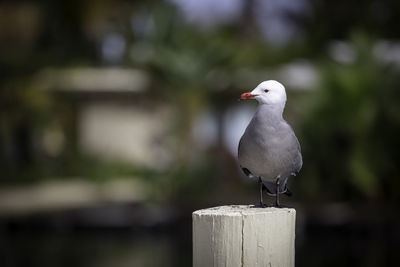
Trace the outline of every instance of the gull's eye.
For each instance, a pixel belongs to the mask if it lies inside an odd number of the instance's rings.
[[[270,91],[267,89],[265,89],[264,92],[267,93]]]

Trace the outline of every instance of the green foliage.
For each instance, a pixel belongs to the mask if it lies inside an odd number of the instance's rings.
[[[372,31],[366,25],[374,25],[371,35],[377,38],[390,37],[400,30],[393,16],[399,4],[369,1],[353,4],[343,1],[331,5],[326,1],[310,1],[309,18],[292,18],[303,31],[300,39],[278,47],[266,43],[252,18],[246,15],[246,10],[233,21],[210,29],[203,29],[185,21],[171,2],[155,0],[144,3],[105,0],[101,1],[49,3],[43,1],[37,6],[40,16],[37,36],[28,44],[13,45],[11,40],[1,45],[5,52],[0,55],[0,69],[3,75],[0,79],[1,124],[0,129],[0,159],[4,177],[1,182],[30,182],[54,176],[82,176],[99,181],[120,175],[140,177],[152,184],[151,195],[162,201],[186,195],[188,199],[199,199],[213,187],[224,187],[221,176],[240,176],[235,172],[226,173],[222,169],[235,169],[237,164],[233,161],[226,165],[215,164],[231,156],[222,153],[215,155],[208,151],[194,157],[191,152],[193,123],[200,112],[210,109],[219,113],[219,124],[227,108],[232,106],[238,94],[237,73],[243,70],[258,71],[273,70],[286,63],[305,58],[317,68],[321,76],[319,85],[308,92],[289,92],[288,108],[296,111],[291,115],[300,135],[304,158],[304,167],[299,179],[292,179],[301,190],[300,196],[305,198],[350,199],[359,197],[375,199],[399,200],[400,194],[396,188],[400,186],[397,156],[400,145],[400,87],[399,70],[381,62],[373,55],[373,47],[379,39],[373,39],[363,33]],[[126,48],[119,66],[141,68],[152,76],[152,88],[144,97],[158,98],[173,105],[177,111],[176,118],[170,122],[170,132],[176,143],[173,152],[178,158],[163,173],[138,166],[128,166],[124,163],[107,162],[80,154],[77,139],[77,95],[48,93],[33,82],[37,72],[46,67],[107,66],[101,54],[103,37],[110,33],[117,33],[124,37]],[[65,132],[65,149],[57,157],[49,158],[41,153],[38,135],[49,125],[55,125]],[[356,59],[350,64],[335,63],[323,52],[333,39],[350,40],[356,50]],[[152,24],[152,30],[144,34],[136,34],[132,29],[132,18],[145,16]],[[375,14],[374,5],[388,10],[386,22]],[[139,59],[131,55],[132,50],[139,51]],[[221,144],[216,144],[219,150],[223,150]]]
[[[354,42],[358,56],[354,62],[348,65],[326,62],[320,64],[323,73],[322,80],[313,97],[309,114],[303,126],[303,146],[305,158],[304,175],[313,177],[318,180],[318,184],[310,194],[314,197],[321,193],[327,197],[352,198],[356,196],[373,197],[379,197],[386,193],[395,198],[400,197],[395,186],[399,184],[397,177],[400,169],[394,162],[397,153],[398,143],[396,136],[400,133],[400,120],[397,112],[400,101],[399,94],[399,87],[398,70],[386,66],[373,57],[372,50],[368,49],[370,42],[365,39],[356,38]],[[306,180],[302,188],[308,187]]]

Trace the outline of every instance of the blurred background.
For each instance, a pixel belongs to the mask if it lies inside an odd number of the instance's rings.
[[[302,147],[304,164],[300,174],[288,182],[294,197],[283,199],[284,204],[297,208],[296,266],[399,266],[400,232],[400,181],[399,177],[400,121],[400,2],[393,0],[335,1],[291,0],[158,0],[14,1],[0,1],[0,266],[97,266],[191,266],[191,213],[197,209],[230,204],[254,204],[258,202],[258,182],[246,179],[237,166],[236,153],[238,141],[257,106],[255,101],[237,102],[239,95],[254,88],[263,80],[276,79],[286,85],[288,96],[285,117],[295,130]]]

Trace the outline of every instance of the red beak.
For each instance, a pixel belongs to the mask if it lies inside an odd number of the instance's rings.
[[[242,94],[241,95],[240,99],[244,100],[253,98],[259,95],[255,94],[251,94],[251,92],[246,92]]]

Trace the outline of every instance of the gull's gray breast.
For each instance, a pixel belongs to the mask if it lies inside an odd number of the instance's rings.
[[[299,171],[302,165],[302,158],[299,143],[291,127],[282,119],[275,119],[270,117],[263,120],[256,117],[261,115],[257,114],[255,116],[248,126],[240,141],[238,151],[238,158],[240,166],[249,170],[255,176],[260,177],[265,181],[273,181],[279,177],[286,180],[288,176]]]

